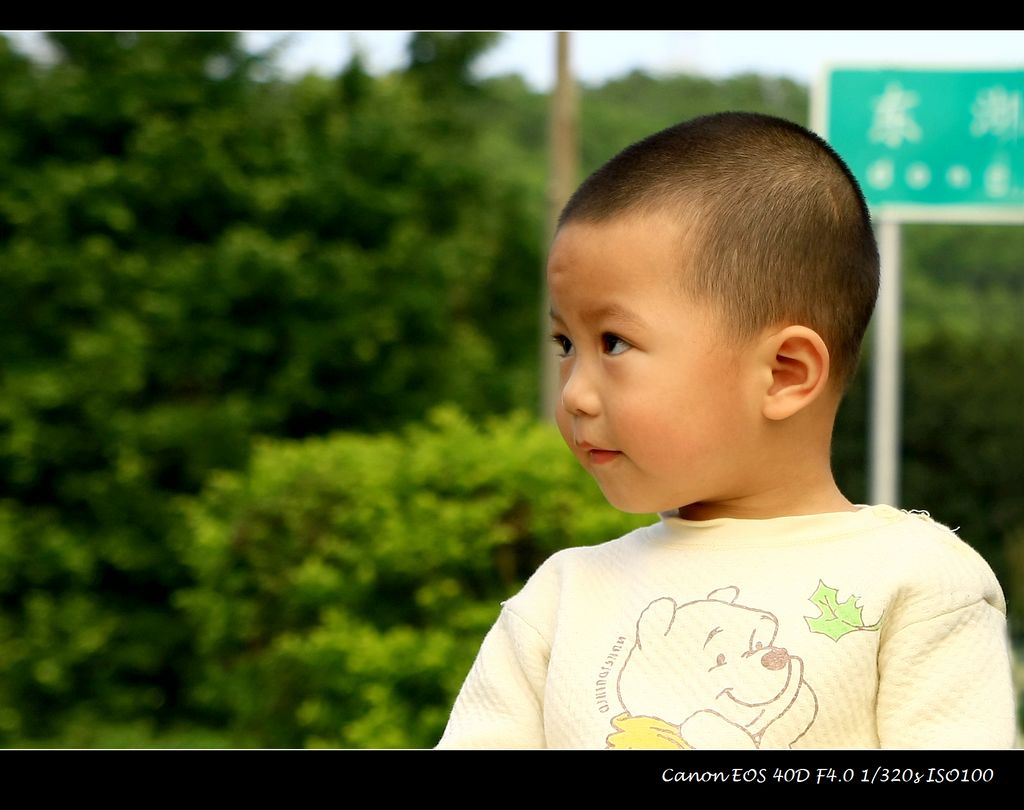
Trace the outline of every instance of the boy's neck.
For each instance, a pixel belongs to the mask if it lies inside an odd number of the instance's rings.
[[[677,511],[680,518],[695,521],[713,520],[717,518],[764,519],[793,516],[856,511],[856,507],[843,495],[830,477],[828,484],[815,490],[802,492],[799,497],[794,497],[789,487],[761,492],[755,496],[712,502],[700,502],[681,507]]]
[[[785,430],[780,430],[774,440],[761,446],[761,452],[753,455],[750,473],[735,496],[681,506],[678,511],[681,518],[692,520],[707,520],[726,517],[744,519],[765,519],[781,517],[855,511],[856,507],[849,501],[836,484],[831,467],[831,431],[818,431],[818,441],[812,441],[813,432],[797,432],[795,437],[785,437]]]

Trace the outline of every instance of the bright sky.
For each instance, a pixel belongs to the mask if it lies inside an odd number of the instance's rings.
[[[595,84],[640,67],[652,73],[691,72],[718,78],[746,72],[790,77],[808,85],[817,79],[825,65],[874,66],[1024,67],[1024,31],[963,31],[941,30],[863,31],[715,31],[581,31],[571,34],[571,59],[578,79]],[[247,32],[247,41],[260,47],[290,34],[292,40],[283,57],[283,66],[291,74],[314,70],[332,74],[349,59],[353,46],[361,48],[372,71],[385,71],[404,64],[408,31],[328,31],[282,32]],[[483,75],[519,72],[537,89],[549,89],[554,75],[554,34],[549,31],[505,31],[500,43],[480,61]]]
[[[571,57],[576,77],[592,85],[640,68],[654,74],[689,72],[718,78],[748,72],[790,77],[810,86],[828,65],[911,67],[973,67],[1024,68],[1024,31],[942,30],[857,31],[811,30],[587,31],[572,32]],[[287,40],[281,63],[289,76],[313,70],[326,74],[336,73],[349,59],[355,46],[361,49],[372,72],[383,72],[404,65],[409,31],[249,31],[243,35],[253,48],[263,48],[276,41]],[[554,75],[554,34],[550,31],[505,31],[499,44],[482,58],[477,68],[485,75],[519,72],[536,89],[550,89]],[[28,48],[38,47],[38,32],[5,32]]]

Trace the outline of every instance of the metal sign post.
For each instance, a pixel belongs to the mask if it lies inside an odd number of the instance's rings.
[[[869,496],[871,503],[899,504],[899,469],[901,386],[901,354],[900,325],[901,303],[900,254],[900,224],[896,221],[882,219],[876,226],[876,237],[879,243],[880,265],[880,287],[874,322],[875,342],[872,367],[870,417]]]

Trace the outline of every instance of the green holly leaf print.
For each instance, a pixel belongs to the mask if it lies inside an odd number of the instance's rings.
[[[837,641],[847,634],[858,630],[877,631],[880,626],[881,619],[872,625],[864,625],[862,608],[857,605],[857,597],[852,595],[842,603],[838,602],[838,589],[828,587],[820,579],[817,589],[809,598],[812,603],[820,609],[821,615],[814,618],[804,617],[811,632],[821,633]]]

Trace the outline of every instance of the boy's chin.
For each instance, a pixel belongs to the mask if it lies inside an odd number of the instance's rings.
[[[666,511],[676,511],[678,507],[674,505],[662,506],[658,501],[635,493],[622,493],[610,492],[602,488],[602,492],[610,505],[621,512],[632,514],[659,514]]]

